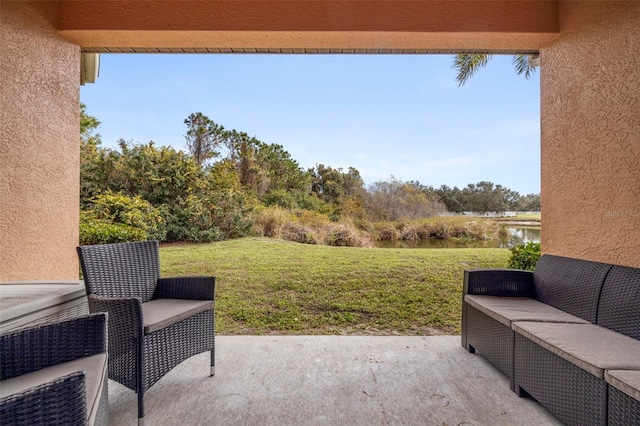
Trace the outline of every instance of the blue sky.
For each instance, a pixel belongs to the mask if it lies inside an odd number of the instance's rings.
[[[484,180],[500,184],[523,194],[540,192],[540,93],[539,72],[528,80],[515,74],[510,56],[497,56],[464,86],[458,88],[450,55],[331,55],[101,54],[100,76],[96,83],[81,86],[81,101],[87,105],[87,112],[101,120],[100,132],[104,147],[114,147],[119,138],[141,143],[150,141],[184,150],[185,118],[193,112],[201,112],[226,128],[245,132],[267,143],[281,144],[304,169],[320,164],[347,169],[350,165],[359,170],[366,184],[395,177],[404,181],[413,180],[437,187],[443,184],[461,187]]]

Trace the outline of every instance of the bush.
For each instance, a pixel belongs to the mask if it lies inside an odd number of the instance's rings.
[[[298,209],[316,211],[326,213],[330,211],[330,206],[313,194],[309,194],[299,190],[292,190],[278,189],[269,192],[264,195],[261,200],[265,206],[277,206],[286,209]]]
[[[512,254],[509,263],[509,268],[527,270],[534,270],[535,266],[541,255],[541,247],[540,243],[529,242],[525,245],[519,245],[512,248],[510,250]]]
[[[123,242],[138,241],[146,240],[147,235],[144,230],[123,224],[115,224],[105,220],[98,219],[86,213],[81,213],[80,220],[80,245],[102,244]]]
[[[107,223],[127,225],[131,227],[139,229],[145,232],[146,239],[164,240],[167,232],[165,221],[159,210],[155,208],[147,201],[138,196],[130,197],[120,193],[116,193],[106,192],[93,198],[89,209],[91,216]]]

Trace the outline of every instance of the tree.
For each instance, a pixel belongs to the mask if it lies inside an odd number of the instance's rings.
[[[220,155],[218,148],[222,144],[224,137],[224,127],[217,124],[200,112],[190,114],[184,121],[188,128],[185,138],[188,152],[190,153],[197,164],[201,166],[208,160],[216,157]]]
[[[430,217],[438,212],[443,210],[442,202],[437,199],[428,197],[422,186],[413,182],[403,182],[391,176],[390,181],[378,181],[369,186],[368,206],[367,210],[372,220],[385,220],[394,221],[402,219],[414,219]]]
[[[113,149],[98,148],[95,155],[82,158],[83,162],[81,180],[81,202],[84,210],[94,210],[101,196],[109,191],[115,195],[144,200],[160,213],[166,226],[166,241],[208,241],[243,236],[251,225],[248,214],[250,209],[249,200],[245,193],[238,190],[233,174],[215,167],[205,168],[199,167],[189,155],[169,147],[156,147],[152,142],[142,145],[119,140],[120,151]]]
[[[459,86],[463,85],[480,69],[486,66],[493,55],[485,54],[459,54],[454,56],[454,60],[453,67],[457,72],[456,80]],[[529,79],[531,74],[536,70],[539,65],[539,61],[537,56],[520,54],[513,57],[513,64],[518,75],[524,74],[525,78]]]
[[[101,190],[94,182],[94,175],[99,172],[96,168],[98,160],[101,141],[100,134],[94,132],[100,126],[100,121],[95,117],[91,116],[86,113],[86,105],[81,103],[80,108],[80,183],[81,205],[85,205],[85,201],[96,195]]]
[[[80,133],[83,140],[86,140],[90,138],[99,138],[99,134],[93,136],[93,131],[97,129],[101,124],[99,120],[95,117],[91,116],[86,113],[86,105],[82,103],[80,105]]]
[[[435,192],[440,198],[440,199],[445,205],[448,211],[458,213],[465,211],[467,203],[466,195],[456,186],[452,188],[446,185],[442,185],[441,187],[435,190]]]
[[[338,204],[341,196],[344,194],[344,176],[342,168],[335,168],[321,164],[317,164],[315,168],[309,169],[309,173],[311,176],[311,191],[315,193],[320,199],[328,203]]]

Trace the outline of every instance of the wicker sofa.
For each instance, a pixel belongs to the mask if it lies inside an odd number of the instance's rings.
[[[504,270],[465,270],[462,313],[462,346],[470,352],[478,352],[509,378],[511,387],[518,395],[533,397],[566,424],[585,425],[600,425],[613,424],[640,425],[640,288],[640,269],[543,254],[534,271]]]
[[[17,426],[46,425],[74,426],[85,425],[107,425],[107,323],[105,314],[96,314],[58,322],[39,325],[0,335],[0,424]]]

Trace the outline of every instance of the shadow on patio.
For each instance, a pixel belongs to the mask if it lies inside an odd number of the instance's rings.
[[[375,425],[556,425],[560,423],[536,402],[528,398],[520,398],[510,391],[508,380],[480,356],[467,353],[460,345],[460,336],[401,337],[373,336],[218,336],[216,340],[216,377],[208,377],[208,352],[195,356],[175,368],[145,394],[147,425]],[[136,394],[117,383],[109,381],[109,425],[135,425],[137,421]]]

